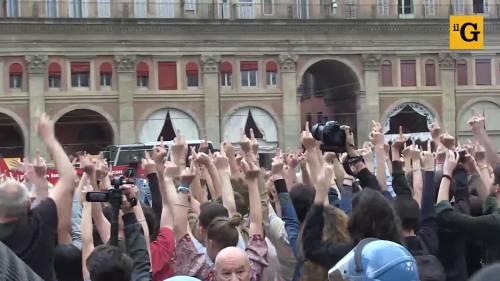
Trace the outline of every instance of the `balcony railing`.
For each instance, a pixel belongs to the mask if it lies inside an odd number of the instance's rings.
[[[261,1],[257,4],[248,0],[217,0],[210,3],[190,0],[126,0],[41,0],[2,0],[3,5],[0,11],[0,17],[19,18],[134,18],[145,19],[178,18],[201,19],[238,20],[269,19],[295,19],[300,20],[315,19],[345,19],[349,20],[366,19],[444,19],[452,15],[471,15],[478,14],[483,15],[487,18],[500,18],[500,4],[478,7],[471,5],[454,6],[450,5],[416,5],[404,7],[393,5],[365,5],[342,3],[315,5],[297,4],[296,0],[286,0],[274,1],[275,5],[267,4],[273,1]],[[306,1],[298,1],[298,3],[306,3]],[[286,1],[291,4],[282,4]]]

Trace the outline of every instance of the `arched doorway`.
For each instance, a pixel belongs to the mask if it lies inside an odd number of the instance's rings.
[[[461,114],[458,126],[458,139],[462,144],[467,143],[467,139],[473,140],[473,136],[470,127],[467,122],[471,118],[475,111],[485,117],[485,126],[486,132],[498,150],[500,149],[500,122],[497,120],[500,120],[500,106],[495,103],[487,101],[481,101],[475,103],[471,105]]]
[[[417,142],[425,144],[427,140],[431,139],[430,129],[435,117],[433,115],[431,111],[426,107],[419,103],[407,102],[406,103],[402,103],[396,106],[388,113],[383,125],[383,130],[386,141],[390,142],[398,136],[399,132],[399,127],[403,126],[403,133],[411,140],[416,140]]]
[[[77,109],[69,112],[60,117],[55,124],[55,130],[56,136],[61,143],[68,154],[73,155],[79,152],[85,151],[90,154],[97,154],[113,143],[113,131],[108,121],[100,114],[92,110],[84,109]]]
[[[302,77],[302,82],[298,89],[301,94],[301,121],[303,125],[307,120],[311,125],[328,120],[333,120],[337,121],[342,125],[349,125],[355,133],[357,130],[357,117],[358,101],[357,97],[360,89],[360,85],[358,77],[351,67],[339,61],[326,59],[315,63],[307,69]]]
[[[187,140],[199,140],[200,136],[198,126],[195,120],[190,116],[184,112],[176,109],[169,108],[165,108],[153,112],[145,121],[139,134],[139,140],[141,143],[154,142],[159,140],[161,135],[165,141],[170,141],[175,138],[177,130],[180,130]]]
[[[6,114],[0,113],[0,157],[9,158],[24,158],[24,139],[22,131],[19,125],[13,118]]]

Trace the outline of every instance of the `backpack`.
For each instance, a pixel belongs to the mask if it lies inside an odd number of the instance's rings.
[[[420,243],[423,250],[413,255],[417,263],[418,270],[420,281],[446,281],[446,273],[444,268],[442,264],[439,259],[435,256],[431,254],[427,247],[425,242],[418,236],[416,237]]]

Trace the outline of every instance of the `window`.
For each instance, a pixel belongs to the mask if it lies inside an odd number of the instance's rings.
[[[107,18],[111,16],[110,11],[110,5],[111,0],[97,0],[97,5],[98,5],[97,9],[98,13],[98,17],[105,18]]]
[[[263,11],[264,15],[273,15],[274,13],[274,0],[264,0],[262,1],[263,5]]]
[[[218,18],[223,19],[229,19],[231,18],[230,13],[230,7],[229,0],[218,0]]]
[[[299,19],[307,19],[308,17],[308,0],[297,0],[297,14]]]
[[[473,13],[478,14],[487,14],[488,12],[488,0],[473,0]]]
[[[142,62],[141,62],[137,65],[136,69],[137,87],[142,88],[148,88],[149,86],[149,67],[146,63]]]
[[[244,87],[256,87],[257,85],[257,81],[258,65],[256,61],[243,61],[240,63],[241,77],[241,86]]]
[[[425,65],[425,80],[426,78],[425,85],[428,86],[436,86],[436,69],[434,61],[428,59]]]
[[[457,60],[456,64],[457,78],[457,85],[461,86],[464,85],[468,85],[468,76],[467,63],[466,61],[462,59],[463,60]]]
[[[401,60],[401,86],[405,87],[410,86],[416,86],[416,61],[414,60]]]
[[[377,0],[377,14],[380,16],[388,16],[389,14],[389,5],[388,1],[390,0]]]
[[[228,87],[230,87],[232,84],[231,79],[232,81],[232,66],[230,62],[223,62],[220,67],[221,81],[221,86]]]
[[[100,86],[105,88],[107,87],[111,87],[112,83],[112,75],[113,71],[112,66],[110,63],[102,63],[100,67]]]
[[[337,0],[331,0],[331,15],[335,15],[337,14],[338,4]]]
[[[49,88],[60,88],[61,86],[61,68],[59,64],[57,63],[51,63],[48,68],[48,84]]]
[[[476,58],[475,62],[476,74],[476,85],[491,85],[491,60],[488,58]]]
[[[253,0],[239,0],[238,9],[238,18],[241,19],[255,19],[255,11],[253,3]]]
[[[78,88],[85,87],[89,87],[90,66],[88,62],[84,62],[82,63],[71,63],[71,83],[72,87]]]
[[[398,7],[399,15],[401,16],[408,15],[412,15],[413,13],[413,0],[398,0]]]
[[[7,16],[10,17],[18,17],[20,16],[19,11],[20,13],[19,4],[19,0],[7,0]]]
[[[10,65],[9,72],[9,88],[14,89],[21,89],[22,85],[22,83],[23,67],[18,63],[14,63]]]
[[[169,61],[165,62],[158,62],[158,74],[159,86],[159,90],[177,90],[177,83],[176,66],[176,62],[172,62]]]
[[[135,18],[146,18],[147,16],[147,0],[135,0],[133,1],[134,7],[134,14]],[[156,8],[157,12],[157,16],[159,16],[160,18],[161,6],[165,1],[159,0],[155,3],[157,3],[157,7]]]
[[[423,16],[427,17],[434,16],[435,14],[435,0],[425,0],[424,7],[424,11],[425,15]]]
[[[381,86],[386,87],[388,87],[393,86],[393,82],[392,79],[393,75],[392,70],[392,62],[387,60],[383,62],[381,66]]]
[[[270,86],[276,86],[277,84],[277,75],[278,67],[276,63],[277,62],[271,61],[266,64],[266,71],[267,85]]]
[[[86,18],[87,16],[87,0],[69,0],[69,6],[68,4],[69,12],[69,17],[80,18]]]
[[[194,62],[189,62],[186,66],[186,73],[187,83],[187,87],[198,87],[198,65]]]
[[[184,9],[185,11],[189,11],[196,12],[196,0],[185,0],[184,3]]]
[[[453,13],[457,15],[457,14],[459,15],[464,14],[464,0],[453,0]]]
[[[46,0],[46,16],[50,18],[53,17],[57,17],[58,15],[58,1],[56,0]]]
[[[346,0],[345,6],[346,12],[345,10],[346,14],[345,15],[347,19],[356,19],[357,15],[357,7],[356,0]]]

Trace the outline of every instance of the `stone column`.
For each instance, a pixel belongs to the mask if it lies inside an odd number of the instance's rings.
[[[29,103],[29,126],[28,139],[24,139],[25,151],[25,156],[31,158],[35,156],[36,149],[40,150],[42,156],[48,159],[48,154],[45,147],[37,135],[36,129],[39,117],[45,110],[45,98],[44,94],[45,90],[45,85],[48,56],[44,55],[31,55],[25,57],[28,68],[28,81]]]
[[[299,147],[300,137],[300,132],[302,125],[300,122],[300,98],[297,94],[297,81],[296,64],[298,57],[294,55],[286,54],[284,55],[280,55],[279,62],[281,74],[282,88],[283,93],[282,102],[282,112],[283,116],[282,121],[282,126],[280,136],[280,147],[285,150],[291,148],[293,152]]]
[[[447,130],[449,134],[456,137],[456,105],[455,107],[456,99],[455,74],[455,60],[454,56],[450,53],[440,53],[438,58],[439,60],[441,88],[442,92],[442,108],[441,112],[442,116],[441,127],[446,130]]]
[[[383,120],[380,120],[379,95],[379,72],[381,60],[381,54],[362,54],[362,60],[364,72],[364,85],[365,91],[360,93],[359,100],[359,107],[357,117],[357,139],[359,147],[363,142],[368,140],[368,134],[370,133],[372,126],[372,119],[383,124]]]
[[[118,75],[118,85],[119,107],[119,136],[114,136],[114,144],[128,144],[136,142],[135,117],[133,100],[136,87],[135,66],[135,57],[126,55],[124,56],[115,56],[114,61],[115,61],[116,71]]]
[[[212,142],[215,148],[219,149],[221,140],[225,136],[221,136],[222,132],[220,110],[221,110],[220,105],[221,94],[220,93],[219,68],[220,56],[209,55],[201,57],[203,86],[204,100],[204,133],[201,137],[207,136],[205,137]]]

